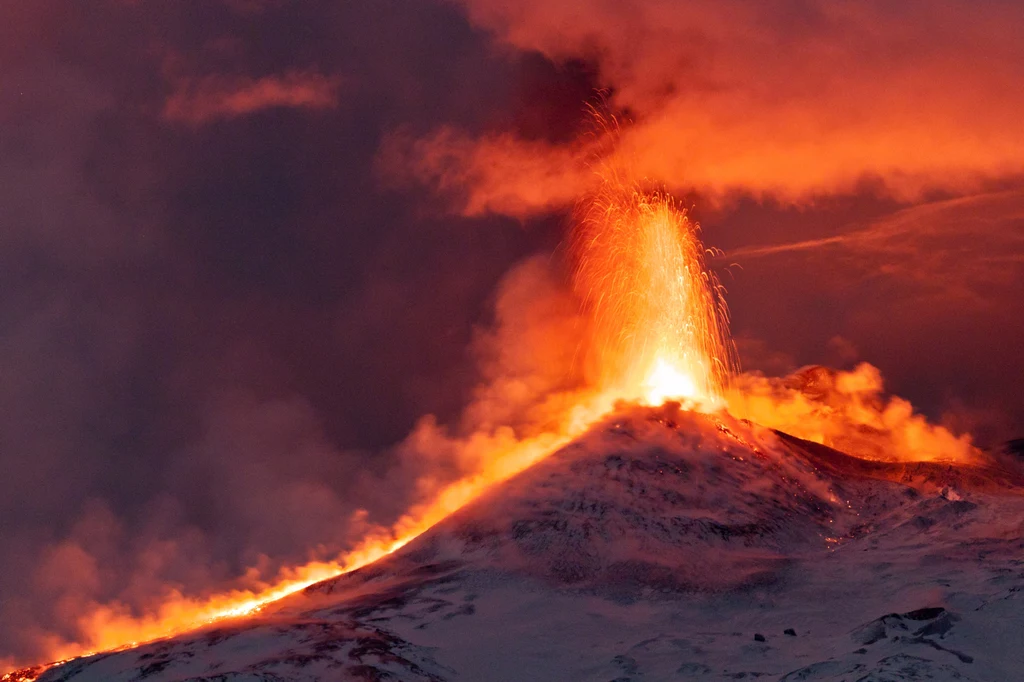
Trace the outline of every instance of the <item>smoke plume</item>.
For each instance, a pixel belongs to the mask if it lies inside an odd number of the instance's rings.
[[[904,199],[919,198],[928,190],[970,191],[989,179],[1024,173],[1024,134],[1016,123],[1024,98],[1017,84],[1024,75],[1024,50],[1017,36],[1024,12],[1018,4],[998,2],[904,3],[897,7],[881,1],[838,6],[833,3],[780,0],[753,5],[738,0],[685,2],[630,0],[625,2],[462,0],[472,21],[509,46],[539,52],[557,62],[585,57],[595,64],[611,106],[636,121],[611,153],[636,163],[641,175],[675,188],[698,188],[708,200],[722,200],[740,193],[798,202],[825,194],[855,191],[866,178],[881,183],[890,195]],[[589,152],[587,143],[544,145],[503,135],[476,136],[445,127],[408,147],[409,171],[443,191],[459,186],[452,198],[460,211],[471,216],[489,211],[523,216],[568,203],[591,179],[580,161]]]

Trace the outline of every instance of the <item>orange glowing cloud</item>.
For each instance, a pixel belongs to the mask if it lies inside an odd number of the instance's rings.
[[[462,0],[472,21],[516,49],[539,51],[555,62],[582,57],[596,62],[612,109],[628,111],[636,123],[624,130],[612,154],[628,159],[643,176],[672,187],[698,188],[713,198],[740,192],[797,202],[817,194],[852,190],[865,178],[881,179],[894,196],[913,199],[928,189],[968,190],[986,179],[1024,173],[1024,128],[1018,124],[1024,104],[1024,43],[1019,38],[1024,6],[1008,3],[866,3],[710,1],[626,0],[614,3],[577,0]],[[489,210],[523,215],[569,202],[584,175],[568,168],[567,161],[581,159],[578,150],[511,139],[476,141],[448,133],[412,150],[422,178],[437,185],[463,183],[469,196],[460,208],[469,214]],[[529,161],[526,174],[511,172],[522,158]],[[437,173],[438,158],[445,158],[445,173]]]
[[[325,109],[334,108],[337,104],[339,80],[322,74],[306,72],[290,72],[283,75],[272,75],[257,79],[232,79],[220,76],[211,76],[196,80],[181,80],[164,105],[162,116],[167,121],[192,125],[199,125],[213,121],[241,117],[264,109],[285,107],[290,108]]]
[[[863,459],[898,462],[938,461],[976,464],[988,461],[983,453],[975,448],[969,435],[958,435],[941,426],[931,424],[904,399],[884,394],[882,376],[878,369],[867,363],[860,363],[853,371],[843,372],[812,366],[783,379],[771,378],[755,373],[738,375],[727,396],[729,414],[802,438],[830,446]]]
[[[472,216],[494,213],[517,216],[528,216],[544,212],[554,205],[569,205],[581,196],[597,178],[580,163],[588,152],[585,147],[559,148],[537,141],[524,141],[508,134],[474,138],[451,128],[443,128],[426,137],[416,138],[400,130],[386,139],[378,156],[378,172],[385,182],[399,187],[425,182],[457,205],[462,214]]]

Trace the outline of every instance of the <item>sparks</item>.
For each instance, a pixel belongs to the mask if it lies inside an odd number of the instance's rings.
[[[644,189],[641,183],[619,172],[607,171],[600,189],[579,204],[571,244],[575,267],[573,284],[589,313],[593,328],[588,369],[596,383],[620,399],[658,405],[671,398],[691,404],[696,409],[713,410],[722,406],[725,383],[734,363],[727,330],[727,314],[716,279],[706,268],[696,226],[668,193]]]

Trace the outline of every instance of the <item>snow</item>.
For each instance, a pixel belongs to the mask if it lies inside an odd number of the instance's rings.
[[[984,467],[866,462],[735,420],[680,411],[671,406],[624,410],[577,441],[475,501],[390,557],[287,598],[256,617],[224,623],[178,638],[72,662],[46,672],[39,680],[443,680],[460,681],[757,679],[762,680],[1024,680],[1024,487],[1019,473]]]

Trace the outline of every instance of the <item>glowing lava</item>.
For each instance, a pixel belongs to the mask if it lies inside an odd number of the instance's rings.
[[[476,435],[470,445],[485,450],[492,458],[479,471],[445,486],[429,501],[413,507],[390,529],[380,527],[366,536],[356,548],[332,562],[315,562],[282,571],[272,582],[261,583],[253,590],[234,590],[204,598],[190,597],[175,591],[165,596],[157,608],[142,615],[134,615],[127,606],[118,603],[97,605],[76,623],[81,636],[78,642],[53,642],[48,651],[50,663],[0,675],[0,682],[31,682],[48,669],[72,659],[101,652],[133,648],[141,644],[183,633],[217,621],[253,615],[271,603],[321,581],[365,566],[397,550],[484,492],[487,488],[516,474],[553,452],[584,430],[606,411],[607,403],[593,399],[576,405],[566,415],[560,427],[532,438],[515,439],[506,428],[490,436]]]
[[[701,396],[693,377],[679,370],[664,358],[658,357],[655,362],[643,385],[645,389],[644,401],[653,405],[659,405],[670,399],[696,400]]]
[[[579,204],[571,244],[575,267],[573,284],[593,324],[586,370],[595,384],[619,398],[658,405],[668,399],[678,399],[699,409],[712,410],[722,406],[726,380],[735,363],[727,328],[728,318],[720,285],[704,264],[704,251],[697,234],[697,227],[665,192],[644,189],[642,184],[616,170],[606,170],[599,190]]]

